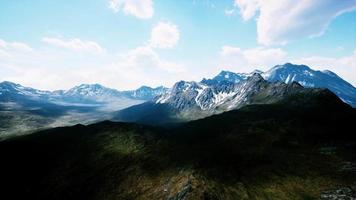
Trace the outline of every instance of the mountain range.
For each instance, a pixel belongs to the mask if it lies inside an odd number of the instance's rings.
[[[235,73],[227,71],[223,71],[213,78],[214,79],[208,80],[204,79],[203,82],[212,81],[225,81],[237,83],[243,80],[245,80],[254,73],[259,73],[266,80],[272,82],[278,81],[288,83],[297,82],[304,87],[315,88],[326,88],[332,91],[344,101],[354,107],[356,107],[356,88],[352,85],[334,73],[328,70],[320,71],[311,69],[311,68],[305,65],[296,65],[289,63],[282,65],[278,65],[265,72],[260,71],[256,70],[252,73]]]
[[[238,199],[244,200],[257,199],[263,200],[310,199],[328,200],[333,199],[355,199],[356,176],[355,169],[356,141],[355,110],[346,104],[330,91],[325,89],[306,89],[310,92],[292,94],[277,103],[247,105],[235,110],[170,127],[153,127],[140,124],[104,121],[99,123],[49,129],[27,135],[0,141],[1,172],[0,191],[4,199],[51,199],[55,200],[68,199],[108,200],[129,199],[197,200]],[[299,84],[279,84],[285,93],[286,88],[304,90]],[[279,87],[272,84],[269,88]],[[253,79],[261,77],[253,75]]]
[[[96,104],[105,103],[111,102],[123,99],[141,100],[143,101],[152,100],[156,96],[165,92],[167,88],[161,86],[156,88],[152,88],[147,86],[143,86],[135,90],[121,91],[103,86],[99,84],[83,84],[74,87],[68,90],[44,91],[22,86],[22,85],[6,81],[0,83],[0,97],[2,101],[7,101],[15,100],[11,97],[25,98],[40,101],[48,101],[58,103],[68,103],[66,104],[77,103],[88,104],[92,103]]]
[[[293,94],[311,93],[320,89],[311,88],[322,88],[330,90],[345,102],[354,107],[356,106],[356,88],[331,71],[316,71],[304,65],[294,65],[290,63],[278,65],[265,72],[257,70],[250,73],[237,73],[226,71],[222,71],[216,76],[210,79],[204,79],[198,82],[194,81],[179,81],[171,88],[160,87],[154,88],[143,86],[136,90],[120,91],[97,84],[83,84],[67,90],[46,91],[34,89],[10,82],[0,82],[0,135],[30,130],[36,127],[51,127],[81,123],[86,124],[109,119],[119,121],[139,122],[153,124],[162,124],[193,120],[235,109],[251,104],[262,104],[278,102]],[[19,123],[22,126],[14,126]]]
[[[30,130],[36,130],[40,128],[52,127],[68,125],[72,125],[78,123],[82,123],[86,124],[108,119],[110,119],[110,113],[114,111],[147,101],[152,100],[155,96],[165,92],[168,89],[163,87],[152,88],[145,86],[141,87],[136,90],[124,91],[119,91],[115,89],[108,88],[98,84],[83,84],[72,88],[68,90],[44,91],[22,86],[22,85],[6,81],[0,83],[0,137],[26,132]]]
[[[356,88],[333,73],[329,71],[315,71],[304,65],[295,65],[287,63],[283,65],[278,65],[267,71],[263,72],[256,70],[251,73],[235,73],[227,71],[223,71],[211,79],[204,79],[200,82],[188,81],[182,81],[178,82],[169,90],[166,93],[159,96],[153,101],[137,105],[118,111],[115,115],[114,119],[121,121],[128,121],[152,124],[193,120],[235,109],[251,104],[266,104],[278,102],[293,94],[297,94],[301,95],[314,92],[323,89],[327,89],[333,92],[345,102],[352,106],[356,106]]]
[[[174,200],[259,199],[263,200],[276,199],[356,199],[356,135],[354,99],[355,88],[330,71],[315,71],[307,67],[287,63],[263,72],[256,70],[250,73],[236,73],[224,71],[212,78],[199,81],[179,81],[171,88],[160,87],[156,88],[142,87],[134,91],[119,91],[96,84],[92,85],[84,84],[65,91],[42,91],[7,82],[0,83],[0,151],[1,165],[0,191],[2,199],[101,199],[157,199]],[[32,133],[15,137],[16,134]]]

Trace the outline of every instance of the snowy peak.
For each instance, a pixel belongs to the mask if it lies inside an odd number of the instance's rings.
[[[221,82],[228,82],[237,83],[241,81],[246,80],[250,77],[256,74],[260,74],[264,79],[270,82],[283,82],[288,84],[295,82],[300,84],[301,86],[313,88],[326,88],[330,90],[334,93],[345,102],[356,108],[356,88],[349,83],[344,80],[334,73],[328,70],[320,71],[314,70],[309,67],[305,65],[298,65],[290,63],[284,63],[286,64],[276,66],[265,72],[260,71],[256,70],[250,73],[237,73],[226,71],[222,71],[216,76],[212,79],[204,79],[200,82],[210,85],[218,84]]]
[[[153,100],[155,97],[165,93],[165,92],[169,89],[162,86],[156,87],[157,88],[152,88],[148,86],[141,86],[141,87],[135,90],[123,91],[122,94],[129,98],[148,101],[149,100]]]
[[[0,95],[5,96],[13,96],[17,95],[27,97],[36,99],[44,97],[51,94],[51,92],[47,91],[39,90],[28,87],[26,87],[22,86],[22,85],[7,81],[5,81],[0,83]]]
[[[298,81],[301,84],[306,87],[314,87],[314,84],[306,79],[311,79],[311,77],[314,77],[317,73],[318,72],[313,70],[308,67],[309,66],[303,65],[296,65],[289,63],[287,63],[283,65],[278,65],[269,70],[262,75],[268,80],[275,81],[282,81],[286,83],[290,83],[294,81]]]
[[[332,72],[328,71],[316,71],[305,65],[296,65],[289,63],[282,65],[278,65],[267,71],[263,72],[256,70],[250,73],[235,73],[227,71],[222,71],[212,79],[204,79],[199,82],[193,82],[179,81],[168,91],[164,94],[156,98],[155,103],[168,105],[181,113],[189,113],[187,115],[200,113],[204,116],[238,108],[244,105],[256,103],[272,103],[281,100],[287,96],[299,92],[306,92],[313,91],[303,87],[322,88],[326,88],[332,91],[346,102],[352,105],[356,105],[356,98],[355,88]]]
[[[300,84],[293,82],[291,84],[287,84],[280,82],[269,82],[263,79],[262,75],[259,73],[253,73],[252,75],[237,83],[224,81],[213,84],[207,84],[200,82],[190,82],[180,81],[176,83],[172,89],[165,94],[158,97],[155,102],[157,104],[163,104],[167,105],[178,112],[179,114],[192,119],[195,119],[230,110],[239,108],[245,105],[256,103],[271,103],[276,102],[284,98],[288,95],[298,92],[304,89]]]
[[[326,88],[332,91],[338,96],[345,102],[356,108],[356,88],[349,83],[344,80],[334,73],[328,70],[320,71],[314,70],[305,65],[296,65],[289,63],[282,65],[278,65],[267,71],[263,73],[263,77],[267,80],[272,82],[277,81],[285,82],[286,83],[290,83],[294,81],[300,84],[305,87],[320,88]]]
[[[245,74],[241,74],[235,73],[228,71],[223,71],[225,70],[221,71],[218,75],[213,78],[213,80],[218,81],[227,81],[237,83],[245,79],[246,79],[246,78]]]
[[[194,107],[201,104],[198,101],[198,99],[202,94],[208,86],[202,83],[194,82],[195,81],[188,82],[184,81],[180,81],[175,84],[174,85],[171,90],[168,91],[164,94],[158,97],[157,98],[155,102],[160,104],[165,103],[169,103],[179,110],[183,110]]]
[[[64,92],[65,97],[66,96],[91,97],[115,96],[119,96],[119,91],[105,87],[99,84],[82,84],[78,86],[76,86]]]
[[[107,104],[113,104],[118,105],[123,101],[126,106],[127,102],[139,102],[153,100],[157,96],[162,94],[166,92],[167,88],[162,87],[152,88],[145,86],[140,87],[136,90],[125,91],[121,91],[103,86],[99,84],[82,84],[74,87],[68,90],[44,91],[22,86],[22,85],[6,81],[0,83],[0,101],[4,102],[15,101],[19,101],[21,98],[21,101],[33,100],[64,105],[75,105],[82,104],[80,105],[88,104],[92,105]]]
[[[222,70],[217,76],[216,76],[212,79],[210,79],[218,82],[225,81],[236,83],[238,83],[239,82],[248,79],[246,78],[252,75],[248,73],[236,73],[229,71]],[[258,71],[257,69],[256,71]]]

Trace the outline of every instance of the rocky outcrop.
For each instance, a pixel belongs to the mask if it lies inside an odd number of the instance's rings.
[[[354,190],[350,187],[342,187],[340,186],[335,188],[327,190],[322,192],[320,196],[320,200],[356,200],[356,191]]]

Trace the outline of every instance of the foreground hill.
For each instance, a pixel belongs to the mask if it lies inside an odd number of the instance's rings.
[[[356,117],[356,111],[327,90],[319,90],[312,93],[292,95],[276,103],[260,105],[251,105],[232,111],[166,129],[126,123],[103,122],[87,126],[79,125],[71,127],[57,128],[0,142],[1,171],[0,192],[5,199],[163,199],[173,200],[194,199],[317,199],[328,194],[337,195],[333,188],[340,187],[352,196],[352,191],[349,187],[356,187],[356,170],[354,166],[356,159],[356,128],[354,124]]]

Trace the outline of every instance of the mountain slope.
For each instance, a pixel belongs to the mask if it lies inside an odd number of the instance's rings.
[[[354,107],[356,107],[356,89],[355,87],[332,72],[327,70],[323,71],[314,70],[309,67],[305,65],[298,65],[287,63],[282,65],[278,65],[265,72],[262,72],[257,70],[253,71],[260,74],[267,80],[271,82],[281,81],[287,83],[297,82],[305,87],[316,88],[326,88],[332,91],[344,101]],[[238,73],[223,71],[212,79],[204,79],[203,82],[219,82],[223,81],[236,83],[245,80],[254,73]]]
[[[266,82],[259,73],[255,73],[245,80],[234,83],[225,81],[221,82],[211,82],[207,83],[199,82],[189,82],[181,81],[175,84],[171,90],[165,94],[158,97],[155,102],[149,102],[144,105],[138,105],[127,108],[117,112],[114,116],[113,120],[136,122],[152,124],[161,124],[168,121],[174,122],[192,120],[239,108],[245,105],[254,104],[268,104],[277,102],[286,98],[291,94],[312,92],[312,89],[307,89],[295,82],[290,84],[286,84],[279,82]],[[156,119],[155,116],[161,116],[160,120],[153,121],[149,119]],[[167,113],[171,114],[167,119]]]
[[[338,75],[328,70],[322,71],[313,70],[309,67],[305,65],[296,65],[289,63],[282,65],[277,65],[266,72],[262,72],[257,70],[253,71],[260,74],[264,77],[263,78],[271,82],[280,81],[286,83],[298,82],[300,84],[305,87],[316,88],[327,88],[333,92],[345,102],[349,104],[354,107],[356,107],[356,88],[352,85],[338,76]],[[202,81],[206,82],[223,81],[236,83],[245,80],[254,73],[236,73],[227,71],[223,71],[212,79],[205,79]]]
[[[130,98],[141,100],[149,101],[154,99],[155,97],[167,92],[168,88],[161,86],[154,88],[152,88],[147,86],[143,86],[135,90],[125,91],[124,91],[121,93]]]
[[[356,187],[356,173],[344,167],[346,163],[355,163],[356,141],[354,121],[356,117],[356,111],[341,101],[332,93],[326,90],[312,92],[303,96],[293,95],[278,104],[252,105],[168,129],[160,129],[134,124],[106,122],[85,126],[81,125],[53,129],[6,141],[0,142],[0,155],[2,159],[1,171],[5,172],[0,180],[2,196],[14,199],[30,198],[39,199],[184,199],[188,200],[211,199],[318,199],[322,192],[339,186],[348,187]]]
[[[266,80],[273,81],[282,81],[288,83],[296,81],[305,87],[327,88],[333,92],[337,95],[344,101],[356,108],[356,88],[338,76],[334,73],[330,71],[316,71],[311,69],[305,65],[294,65],[290,63],[287,63],[283,65],[278,65],[267,71],[263,75]]]

